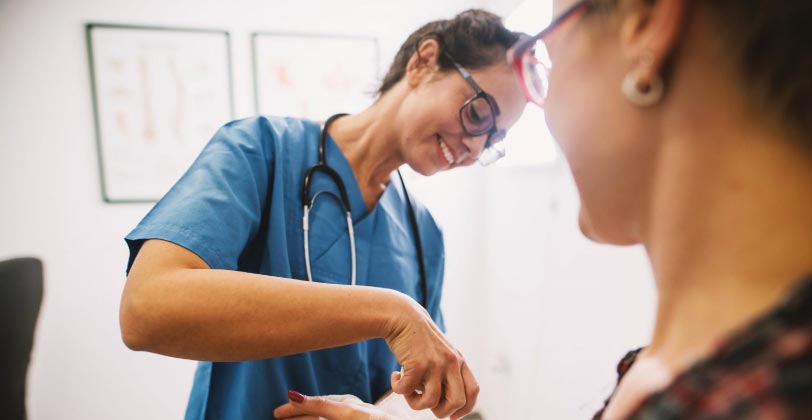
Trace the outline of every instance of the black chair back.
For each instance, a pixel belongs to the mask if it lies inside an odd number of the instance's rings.
[[[0,417],[4,419],[26,419],[25,398],[26,378],[33,342],[35,328],[43,295],[43,269],[42,262],[35,258],[18,258],[0,262]]]

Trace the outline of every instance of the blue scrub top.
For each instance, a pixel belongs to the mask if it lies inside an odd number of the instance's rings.
[[[175,243],[195,253],[213,269],[239,270],[238,260],[260,225],[266,194],[271,194],[266,245],[258,265],[261,274],[297,279],[306,279],[303,244],[301,192],[305,171],[318,160],[319,124],[306,120],[262,116],[231,122],[218,131],[190,168],[126,238],[130,251],[128,272],[144,240],[156,238]],[[185,419],[271,419],[273,409],[287,401],[286,390],[294,389],[310,395],[355,394],[368,403],[377,400],[390,388],[390,373],[400,367],[382,338],[346,346],[265,360],[237,362],[200,362],[196,372]],[[339,174],[346,185],[352,209],[357,251],[357,284],[398,290],[422,302],[419,268],[404,192],[395,173],[375,209],[368,212],[348,161],[329,135],[326,144],[326,162]],[[339,204],[321,196],[310,213],[310,254],[314,281],[349,285],[351,265],[345,218]],[[444,329],[440,303],[444,264],[444,251],[441,231],[425,207],[413,200],[423,246],[427,273],[428,311],[440,328]],[[338,189],[328,177],[320,174],[313,179],[311,191],[329,190],[337,193]]]

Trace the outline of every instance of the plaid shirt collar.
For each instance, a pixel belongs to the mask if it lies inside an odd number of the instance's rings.
[[[628,419],[725,418],[718,406],[700,404],[716,391],[736,385],[738,379],[740,390],[733,396],[738,404],[748,404],[758,413],[771,409],[781,412],[791,412],[795,402],[791,397],[780,394],[782,378],[788,377],[783,370],[786,365],[783,361],[800,359],[807,370],[802,380],[806,381],[807,392],[812,391],[812,272],[797,283],[773,309],[721,341],[712,355],[695,364],[681,374],[665,389],[647,397]],[[643,348],[629,351],[617,365],[618,384],[632,367]],[[600,420],[610,400],[610,396],[592,420]],[[810,401],[808,408],[812,410],[812,394],[806,393],[802,399]],[[757,381],[750,377],[754,373],[761,375],[763,380]],[[753,368],[757,363],[762,368],[757,373]],[[723,404],[727,407],[733,404]]]

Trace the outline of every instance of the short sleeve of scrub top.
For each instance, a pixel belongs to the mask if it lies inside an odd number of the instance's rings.
[[[196,254],[213,269],[242,270],[241,263],[259,268],[260,274],[306,280],[303,245],[301,192],[304,174],[318,159],[319,124],[311,121],[291,118],[255,117],[228,123],[217,132],[189,169],[125,239],[130,249],[128,272],[145,240],[158,239],[174,243]],[[368,402],[376,401],[388,390],[390,373],[400,368],[383,339],[376,339],[341,347],[264,360],[225,363],[201,361],[197,368],[185,419],[270,419],[274,408],[286,402],[287,389],[295,389],[311,395],[353,394]],[[376,207],[370,212],[366,207],[348,162],[331,138],[327,135],[326,154],[328,164],[339,173],[348,190],[356,239],[358,284],[399,290],[420,302],[424,301],[405,193],[395,174]],[[320,199],[310,214],[310,251],[314,281],[349,285],[350,273],[349,245],[343,212],[337,203]],[[444,329],[440,303],[444,265],[442,233],[427,209],[412,197],[422,242],[427,273],[427,309],[437,324]],[[240,258],[260,234],[262,252],[257,261],[245,261]],[[336,186],[325,177],[314,177],[312,191],[326,190],[337,192]],[[267,231],[259,231],[266,209]]]

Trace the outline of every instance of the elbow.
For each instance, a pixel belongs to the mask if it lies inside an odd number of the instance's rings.
[[[156,328],[152,320],[154,316],[148,315],[152,312],[147,308],[149,305],[147,301],[143,296],[139,296],[135,293],[128,293],[125,289],[125,293],[122,299],[119,318],[122,342],[130,349],[136,351],[152,351],[155,342]]]

